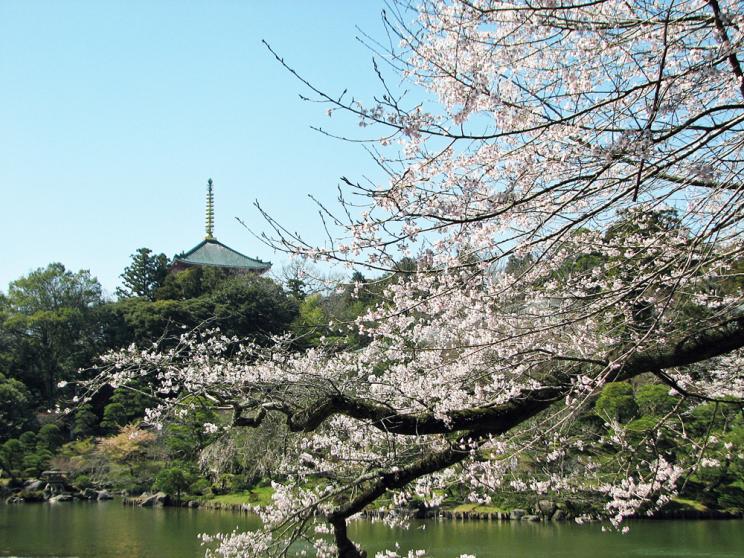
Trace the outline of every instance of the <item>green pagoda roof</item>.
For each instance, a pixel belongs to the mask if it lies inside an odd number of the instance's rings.
[[[210,266],[239,269],[263,272],[271,268],[271,263],[248,257],[236,251],[213,238],[206,239],[187,252],[176,256],[173,263],[189,266]]]
[[[213,182],[211,178],[207,182],[206,225],[206,235],[203,241],[187,252],[175,256],[171,266],[176,269],[189,266],[210,266],[263,273],[271,268],[271,263],[248,257],[217,241],[213,235],[214,229],[214,209]]]

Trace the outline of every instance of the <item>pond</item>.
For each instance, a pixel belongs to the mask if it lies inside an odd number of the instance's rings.
[[[372,553],[399,543],[401,550],[427,548],[434,558],[456,557],[463,553],[477,554],[478,558],[517,557],[615,558],[626,557],[660,558],[687,557],[741,558],[744,554],[744,521],[658,521],[632,522],[629,534],[603,533],[599,525],[578,525],[571,523],[546,523],[433,520],[414,522],[410,530],[392,530],[381,524],[360,520],[350,526],[350,535]],[[127,507],[115,502],[0,505],[0,556],[106,558],[174,558],[204,556],[197,534],[231,531],[236,528],[253,529],[259,524],[255,517],[228,512],[176,508],[150,509]]]

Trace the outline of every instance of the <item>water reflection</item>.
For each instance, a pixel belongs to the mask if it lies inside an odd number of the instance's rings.
[[[431,521],[414,523],[410,530],[389,529],[382,524],[359,520],[350,525],[351,538],[364,544],[372,557],[376,551],[394,547],[397,541],[403,554],[410,549],[427,548],[432,558],[448,558],[465,553],[475,554],[480,558],[596,558],[643,557],[648,558],[688,557],[739,558],[744,555],[744,521],[666,521],[633,523],[630,534],[602,533],[599,525],[577,525],[569,523],[548,523],[469,521]],[[200,533],[230,532],[234,529],[255,529],[259,523],[255,517],[226,512],[186,509],[145,509],[125,507],[117,502],[96,503],[0,505],[0,556],[11,556],[103,558],[155,558],[203,556],[204,550],[197,539]]]

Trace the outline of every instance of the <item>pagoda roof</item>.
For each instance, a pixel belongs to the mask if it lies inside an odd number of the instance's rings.
[[[213,238],[207,238],[187,252],[175,256],[173,264],[180,264],[190,266],[210,266],[262,272],[266,271],[271,268],[271,263],[246,256],[225,245]]]

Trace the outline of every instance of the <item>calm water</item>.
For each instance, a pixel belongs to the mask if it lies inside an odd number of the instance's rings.
[[[635,522],[627,535],[602,533],[598,525],[552,524],[473,521],[469,522],[431,521],[417,523],[408,531],[391,530],[378,523],[356,521],[351,528],[352,538],[364,544],[370,552],[392,547],[398,540],[401,550],[427,547],[434,558],[456,557],[463,553],[476,553],[478,558],[515,557],[617,558],[625,557],[662,558],[691,557],[744,558],[744,521],[731,521],[715,521]],[[256,518],[227,512],[180,509],[146,509],[125,507],[116,502],[97,503],[0,505],[0,556],[107,558],[174,558],[203,556],[203,550],[197,539],[197,534],[256,528]]]

